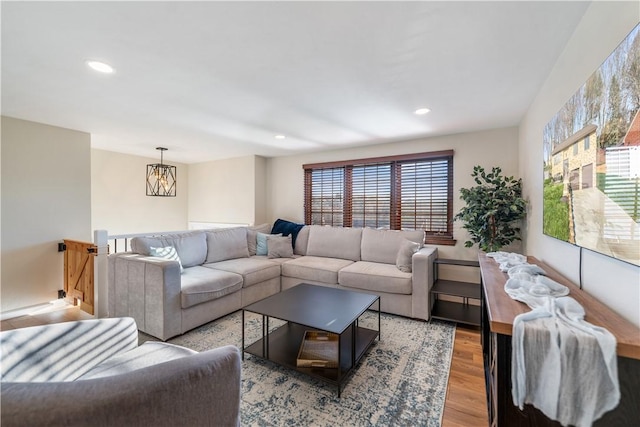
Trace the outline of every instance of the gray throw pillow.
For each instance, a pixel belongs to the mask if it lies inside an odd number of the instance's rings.
[[[271,229],[271,225],[269,223],[265,223],[257,226],[248,227],[247,232],[247,239],[249,255],[252,256],[257,255],[257,233],[259,232],[264,234],[268,233]]]
[[[267,239],[268,233],[257,232],[256,235],[256,255],[262,256],[267,255],[268,251],[267,244]],[[281,237],[281,234],[277,235]]]
[[[291,235],[282,237],[281,235],[267,235],[266,238],[268,250],[267,254],[268,258],[293,258],[292,237]]]
[[[422,247],[419,243],[404,239],[401,244],[397,255],[396,262],[396,266],[400,271],[408,273],[412,273],[412,256]]]

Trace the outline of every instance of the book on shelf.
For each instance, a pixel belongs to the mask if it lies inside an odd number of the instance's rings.
[[[297,367],[313,367],[334,368],[338,368],[339,350],[339,335],[320,331],[306,331],[301,344],[297,359]]]

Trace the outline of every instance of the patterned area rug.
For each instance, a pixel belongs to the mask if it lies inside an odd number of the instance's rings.
[[[455,328],[454,324],[434,320],[429,323],[382,313],[382,340],[373,344],[345,385],[339,399],[335,385],[331,385],[246,354],[242,367],[242,390],[241,421],[244,426],[439,426],[441,422],[451,361]],[[173,339],[168,342],[201,351],[229,344],[241,347],[241,312],[238,311]],[[246,345],[258,339],[261,333],[261,317],[246,312]],[[361,326],[377,329],[377,313],[367,312],[360,320]],[[140,332],[140,343],[154,338]],[[277,327],[283,323],[271,319],[270,326]]]

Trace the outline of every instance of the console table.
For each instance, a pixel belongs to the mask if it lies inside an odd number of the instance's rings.
[[[479,257],[482,284],[481,313],[481,335],[485,374],[489,421],[491,427],[506,427],[561,426],[557,422],[549,419],[542,412],[530,405],[526,405],[522,411],[513,404],[511,393],[511,340],[513,321],[516,316],[531,309],[525,304],[514,300],[503,290],[508,276],[501,271],[494,260],[481,253]],[[607,328],[617,339],[618,368],[621,396],[619,405],[595,422],[593,426],[637,426],[640,419],[640,355],[640,329],[610,309],[602,303],[569,281],[549,266],[533,257],[529,257],[528,262],[539,266],[544,269],[548,277],[568,287],[573,298],[585,308],[585,320],[595,325]]]

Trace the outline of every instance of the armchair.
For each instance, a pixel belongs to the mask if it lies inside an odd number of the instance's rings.
[[[227,346],[199,353],[182,347],[160,342],[148,342],[138,347],[138,334],[135,321],[131,318],[110,318],[54,324],[0,332],[1,375],[0,379],[1,401],[0,422],[3,427],[16,426],[86,425],[99,426],[151,425],[158,426],[195,425],[238,426],[239,422],[241,379],[241,364],[239,350],[233,346]]]

